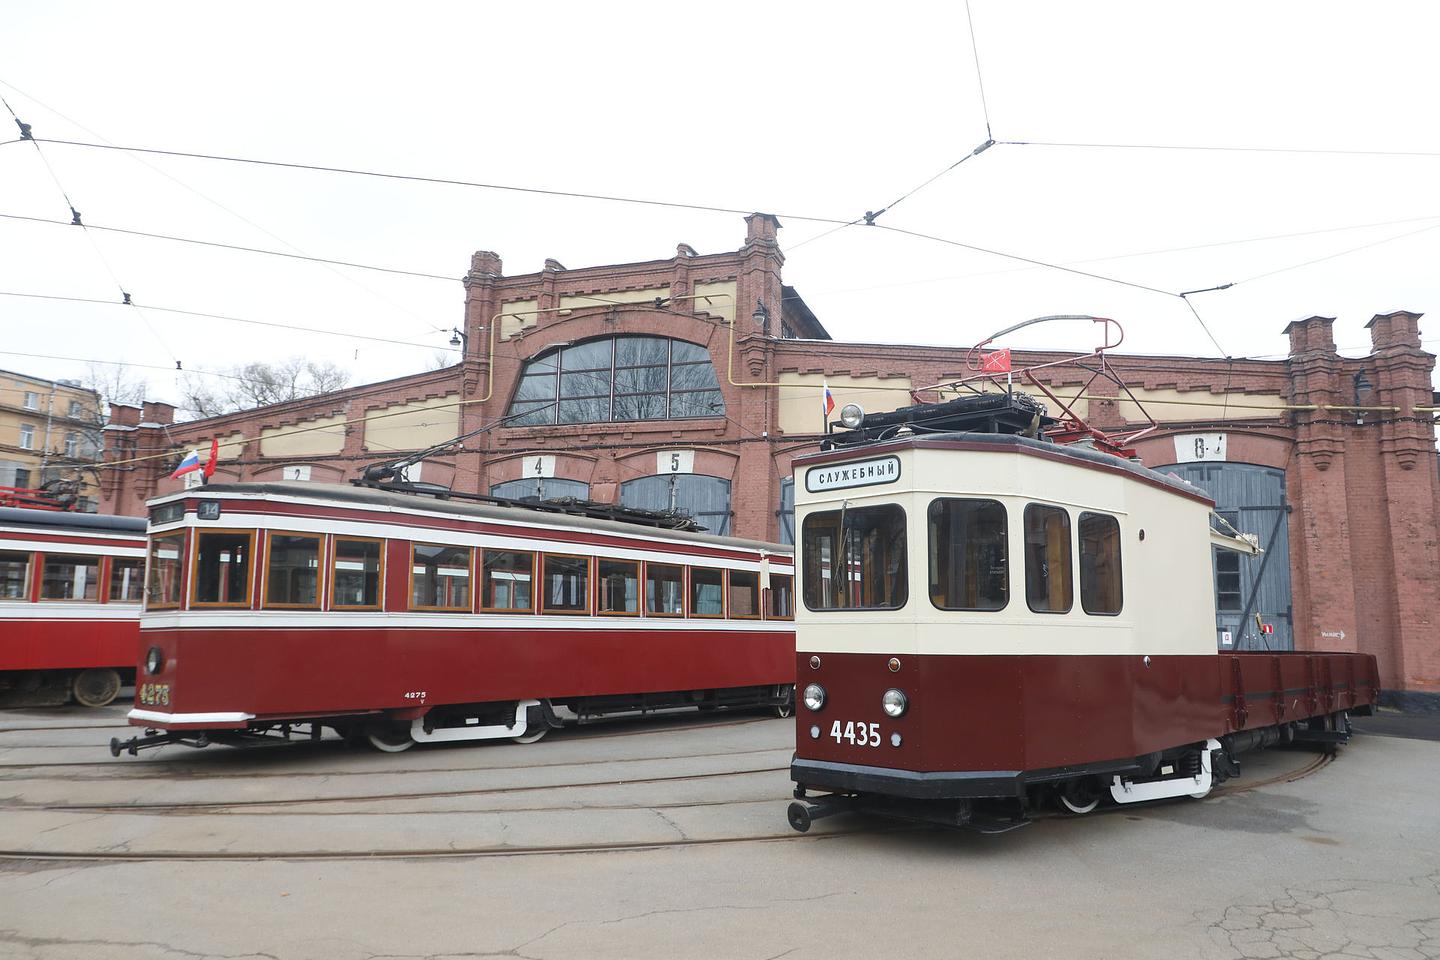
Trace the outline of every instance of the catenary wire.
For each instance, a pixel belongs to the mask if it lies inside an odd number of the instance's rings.
[[[1361,150],[1349,149],[1299,148],[1216,145],[1063,142],[1027,140],[996,140],[997,145],[1087,149],[1109,149],[1257,153],[1315,155],[1415,157],[1440,157],[1440,151]]]
[[[1238,285],[1251,282],[1327,261],[1430,231],[1440,228],[1440,224],[1434,224],[1416,230],[1378,240],[1324,256],[1262,273],[1234,282]]]
[[[993,135],[985,90],[978,51],[978,45],[975,33],[971,11],[970,0],[966,0],[965,7],[972,48],[973,59],[979,88],[979,93],[986,126],[987,139],[993,141]]]

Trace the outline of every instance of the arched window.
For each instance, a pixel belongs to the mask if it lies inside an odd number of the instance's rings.
[[[725,414],[724,400],[706,347],[667,338],[626,335],[601,338],[552,350],[527,361],[505,421],[510,426],[719,417]]]
[[[621,502],[623,506],[659,511],[674,510],[694,518],[710,532],[719,535],[728,535],[730,531],[730,481],[721,478],[692,474],[667,474],[645,477],[623,482],[621,486]]]
[[[580,481],[557,478],[527,477],[491,485],[490,496],[533,502],[566,498],[589,499],[589,485]]]

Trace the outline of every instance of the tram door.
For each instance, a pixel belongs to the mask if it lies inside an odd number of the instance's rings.
[[[1258,536],[1264,555],[1254,557],[1218,549],[1212,550],[1217,617],[1217,645],[1218,649],[1253,650],[1293,650],[1293,614],[1284,471],[1257,465],[1225,462],[1180,464],[1160,468],[1161,472],[1172,472],[1205,490],[1216,502],[1216,512],[1241,532]],[[1274,632],[1265,634],[1256,626],[1256,613]],[[1230,644],[1223,642],[1228,632]]]

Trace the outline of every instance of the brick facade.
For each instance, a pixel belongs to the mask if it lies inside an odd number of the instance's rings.
[[[909,402],[910,390],[967,376],[967,349],[833,342],[792,288],[783,285],[777,219],[759,213],[746,218],[746,243],[735,252],[701,256],[682,243],[670,259],[570,270],[550,259],[540,272],[507,278],[498,254],[477,251],[465,281],[465,356],[457,366],[242,413],[179,424],[166,404],[114,408],[102,509],[140,515],[145,499],[180,488],[168,475],[183,452],[221,438],[220,480],[278,479],[284,466],[305,465],[315,481],[345,482],[371,463],[427,446],[437,430],[448,437],[480,429],[505,417],[524,363],[553,347],[621,333],[671,337],[708,348],[726,408],[723,417],[530,427],[495,426],[423,465],[423,479],[478,493],[521,476],[524,456],[554,454],[556,477],[588,483],[592,500],[617,501],[624,481],[657,474],[656,451],[693,450],[695,473],[730,481],[733,534],[772,540],[779,538],[781,489],[794,455],[813,449],[821,426],[818,377],[828,377],[839,404],[852,393],[891,408]],[[1137,452],[1152,467],[1176,462],[1175,434],[1222,430],[1228,437],[1228,460],[1284,470],[1288,502],[1296,648],[1357,649],[1379,655],[1386,688],[1440,699],[1440,640],[1433,622],[1440,599],[1440,484],[1431,416],[1433,356],[1421,350],[1417,314],[1398,312],[1371,321],[1372,354],[1358,360],[1337,356],[1329,318],[1312,317],[1289,325],[1290,357],[1274,361],[1112,355],[1110,364],[1162,423],[1136,444]],[[1105,429],[1121,429],[1138,416],[1127,393],[1102,379],[1087,390],[1088,420]],[[376,439],[386,416],[419,402],[433,405],[426,443]],[[1045,371],[1044,382],[1067,400],[1091,379],[1087,372],[1063,367]],[[266,453],[301,436],[328,437],[324,453]],[[1016,367],[1057,359],[1060,354],[1016,351]]]

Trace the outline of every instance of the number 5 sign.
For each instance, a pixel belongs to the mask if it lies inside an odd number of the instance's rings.
[[[694,450],[677,450],[675,451],[657,451],[657,464],[656,471],[658,475],[673,474],[693,474],[694,458]]]

